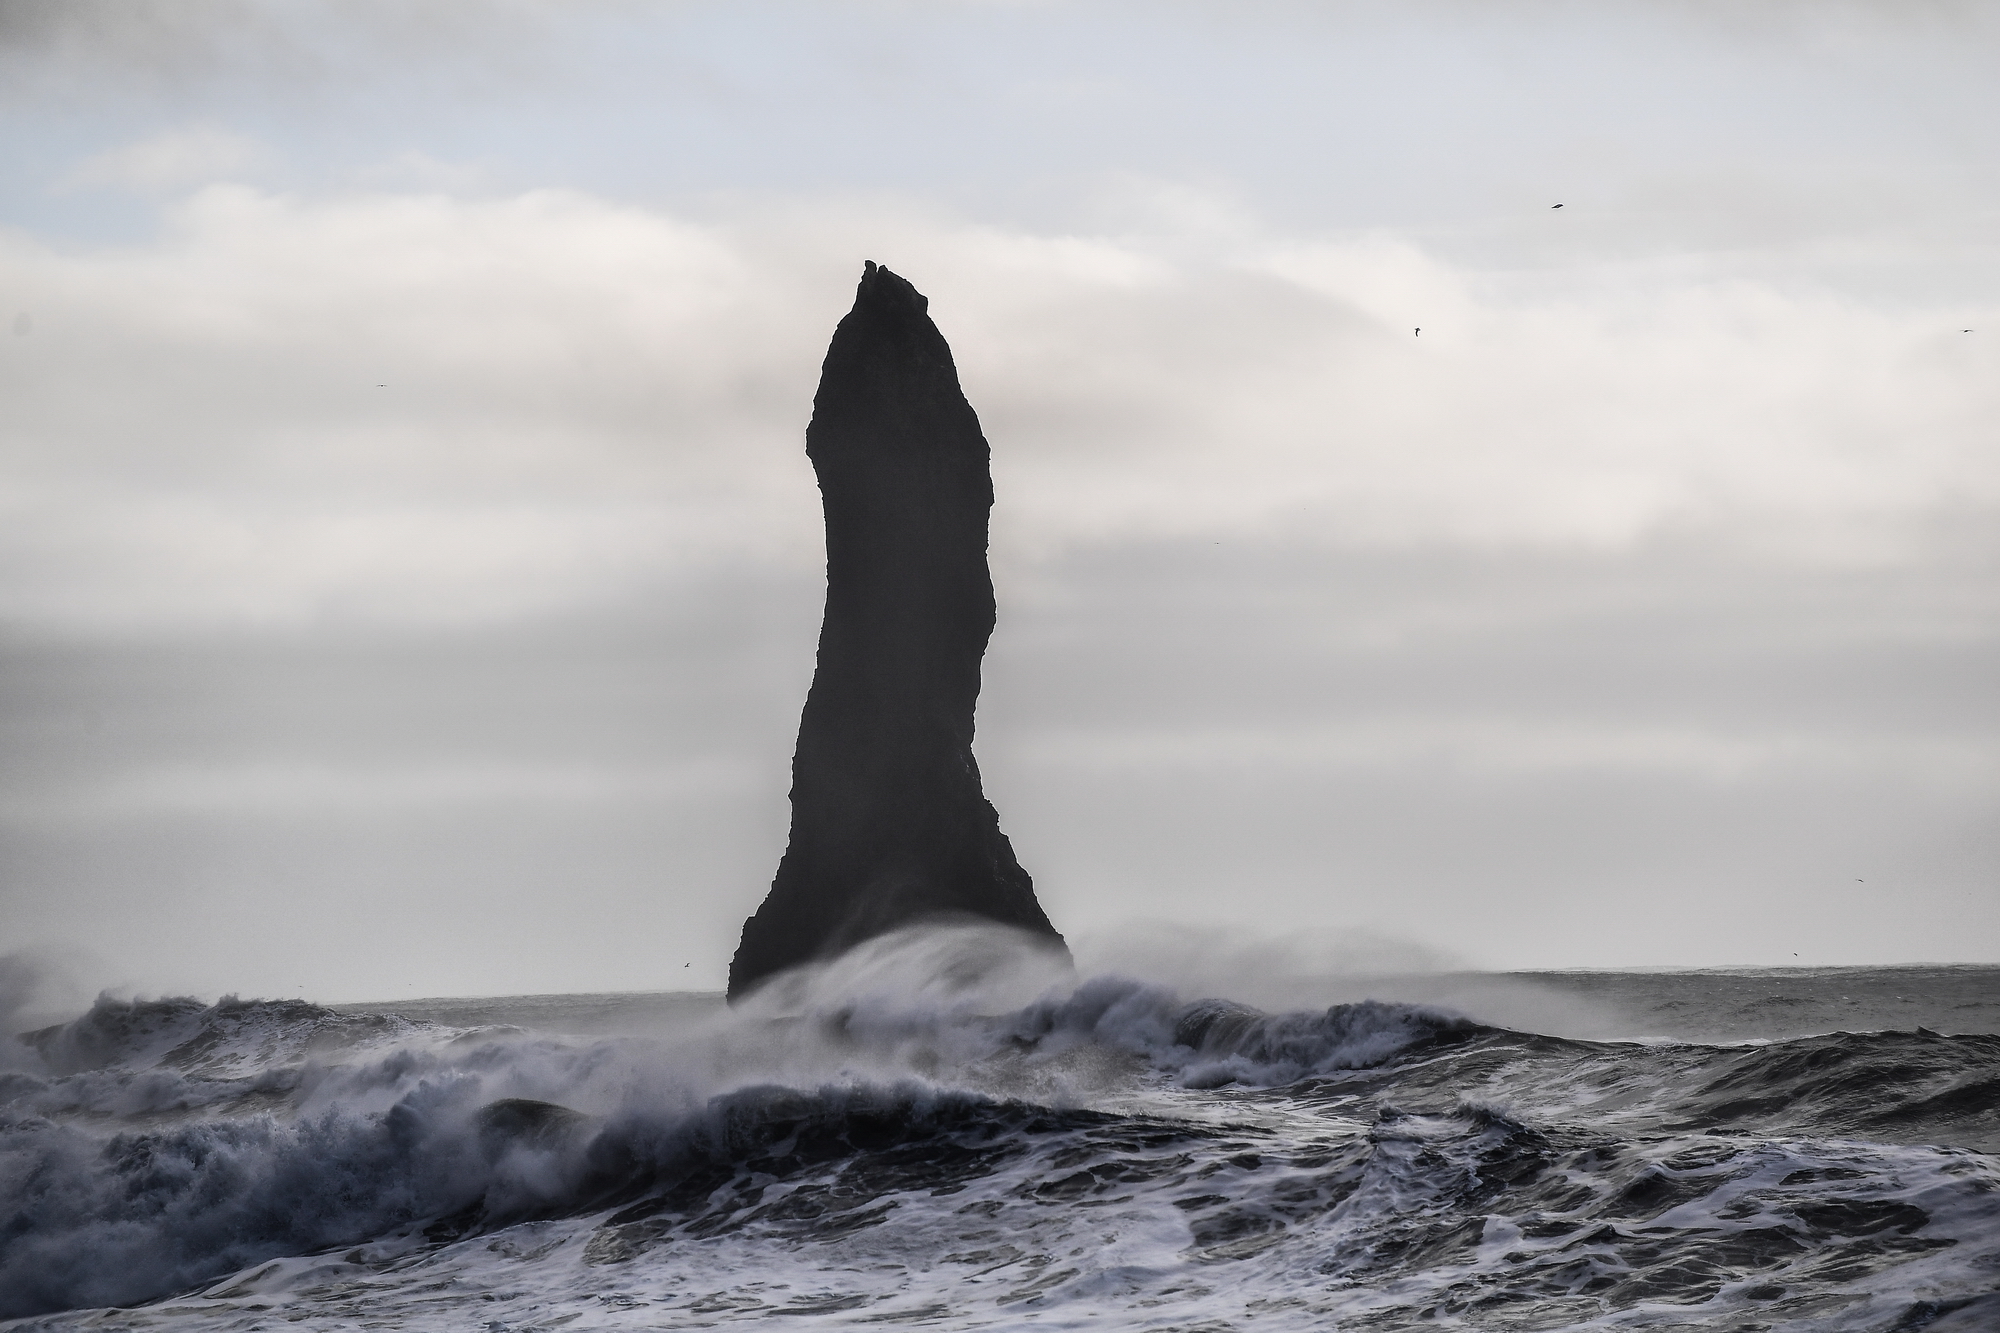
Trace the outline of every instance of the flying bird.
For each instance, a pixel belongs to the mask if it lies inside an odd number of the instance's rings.
[[[1564,207],[1564,204],[1559,202],[1552,205],[1552,209],[1560,209]]]
[[[1421,332],[1421,327],[1416,327],[1414,331],[1413,336],[1420,336]]]

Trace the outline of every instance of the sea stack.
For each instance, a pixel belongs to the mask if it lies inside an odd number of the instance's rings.
[[[927,314],[928,302],[907,280],[869,261],[852,309],[838,324],[825,359],[805,444],[822,493],[827,551],[827,597],[816,666],[794,755],[790,841],[765,902],[746,922],[728,981],[732,1001],[786,968],[835,956],[869,938],[921,921],[984,920],[1021,928],[1063,947],[985,796],[971,748],[982,658],[995,623],[995,600],[987,562],[988,520],[993,500],[988,445],[960,386],[948,344]]]

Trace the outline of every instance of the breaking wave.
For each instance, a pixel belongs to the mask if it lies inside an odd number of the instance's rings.
[[[441,1280],[460,1295],[425,1314],[429,1326],[487,1327],[483,1302],[502,1286],[593,1320],[637,1306],[721,1323],[776,1314],[981,1323],[1041,1308],[1137,1313],[1169,1299],[1231,1319],[1253,1310],[1304,1327],[1344,1318],[1364,1326],[1618,1327],[1666,1308],[1755,1317],[1766,1327],[1951,1328],[1997,1313],[1979,1274],[2000,1263],[2000,1038],[1926,1033],[1831,1034],[1753,1047],[1586,1042],[1515,1032],[1424,1006],[1368,1002],[1279,1015],[1121,977],[1075,978],[977,932],[886,941],[843,966],[654,1037],[558,1037],[513,1025],[451,1026],[291,1002],[104,999],[75,1022],[27,1035],[25,1057],[0,1082],[0,1318],[44,1317],[177,1296],[180,1318],[225,1320],[249,1304],[296,1303],[300,1318],[411,1314]]]

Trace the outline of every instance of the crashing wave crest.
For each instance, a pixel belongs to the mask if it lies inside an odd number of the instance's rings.
[[[2000,1039],[1846,1033],[1756,1048],[1603,1045],[1508,1032],[1425,1007],[1368,1002],[1276,1015],[1123,977],[1073,978],[988,936],[936,932],[888,942],[664,1036],[557,1039],[506,1026],[461,1029],[285,1002],[103,1001],[74,1023],[29,1035],[29,1067],[0,1075],[0,1317],[146,1301],[283,1259],[209,1299],[250,1299],[289,1272],[369,1274],[501,1229],[566,1226],[586,1268],[625,1265],[663,1244],[720,1238],[781,1249],[879,1233],[910,1249],[946,1245],[911,1272],[985,1256],[1030,1265],[997,1301],[1045,1301],[1112,1280],[1047,1260],[1098,1208],[1131,1213],[1133,1255],[1115,1280],[1140,1292],[1175,1263],[1224,1264],[1259,1254],[1318,1283],[1473,1284],[1554,1309],[1646,1300],[1648,1291],[1761,1292],[1745,1272],[1814,1271],[1815,1255],[1868,1272],[1968,1243],[1991,1218],[1959,1182],[1992,1173],[1946,1148],[1812,1147],[1802,1133],[1985,1133]]]

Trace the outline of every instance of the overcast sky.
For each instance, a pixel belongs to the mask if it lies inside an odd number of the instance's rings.
[[[1055,923],[1091,950],[1147,919],[1484,967],[2000,961],[2000,5],[1942,3],[772,3],[0,0],[0,728],[0,950],[33,950],[71,988],[364,997],[716,986],[784,847],[787,767],[821,612],[822,534],[803,436],[822,352],[868,258],[926,291],[995,451],[993,558],[1000,605],[976,744],[992,798]]]

